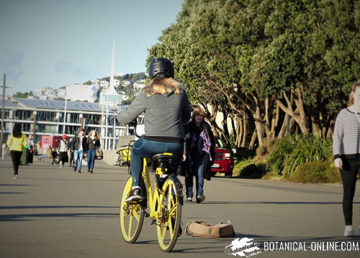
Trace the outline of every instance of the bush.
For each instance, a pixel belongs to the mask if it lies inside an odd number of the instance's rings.
[[[315,137],[311,135],[293,135],[282,139],[275,143],[273,150],[270,154],[266,160],[267,166],[268,171],[274,171],[281,175],[285,177],[290,177],[292,173],[296,170],[298,166],[303,163],[308,163],[315,160],[321,161],[332,160],[332,155],[331,142],[330,142],[323,138],[319,137]]]
[[[236,153],[233,155],[237,158],[236,159],[240,160],[252,158],[256,155],[256,150],[254,149],[250,149],[242,147],[237,147],[236,149]]]
[[[262,178],[262,179],[269,180],[284,180],[281,176],[277,175],[279,174],[273,171],[270,171],[266,173]]]
[[[338,169],[334,167],[331,161],[325,161],[315,160],[310,162],[301,164],[291,175],[289,178],[290,181],[302,183],[335,183],[340,181],[341,179]]]
[[[233,171],[233,177],[250,178],[260,178],[264,175],[266,171],[265,166],[264,164],[255,164],[253,159],[245,159],[236,164]]]
[[[268,157],[274,150],[275,149],[278,142],[282,140],[280,139],[266,139],[264,142],[264,144],[256,149],[256,153],[255,162],[258,163],[265,162]]]

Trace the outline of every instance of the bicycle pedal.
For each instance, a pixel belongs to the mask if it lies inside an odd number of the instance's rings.
[[[128,201],[125,203],[132,205],[140,204],[139,203],[140,200],[131,200],[133,201]]]

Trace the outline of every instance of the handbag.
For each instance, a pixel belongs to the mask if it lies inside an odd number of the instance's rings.
[[[20,161],[20,165],[27,165],[28,163],[28,149],[26,148],[24,148],[21,155]]]

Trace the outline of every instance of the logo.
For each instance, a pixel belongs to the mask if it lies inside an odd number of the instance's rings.
[[[249,257],[257,255],[261,253],[261,251],[258,243],[254,243],[252,239],[245,237],[243,238],[238,238],[232,241],[231,244],[225,247],[225,252],[229,255],[245,257]]]
[[[360,252],[360,241],[306,241],[302,242],[296,241],[263,241],[260,243],[253,242],[254,239],[245,237],[243,238],[238,238],[233,240],[230,245],[225,247],[225,253],[229,255],[235,256],[246,257],[246,258],[257,255],[263,252],[277,252],[281,251],[294,252],[308,252],[306,251],[315,252],[341,252]]]

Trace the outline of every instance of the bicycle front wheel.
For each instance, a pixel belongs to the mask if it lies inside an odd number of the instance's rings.
[[[144,211],[139,203],[130,203],[126,202],[131,190],[132,186],[132,178],[130,177],[127,181],[124,188],[121,200],[120,211],[120,224],[122,236],[125,242],[130,243],[134,243],[139,236],[142,228],[144,217]]]
[[[160,249],[165,252],[170,252],[174,247],[180,232],[179,231],[181,219],[182,206],[180,202],[180,194],[178,185],[173,177],[169,177],[165,182],[162,188],[160,196],[159,205],[157,206],[157,210],[160,215],[159,220],[157,224],[157,237]]]

